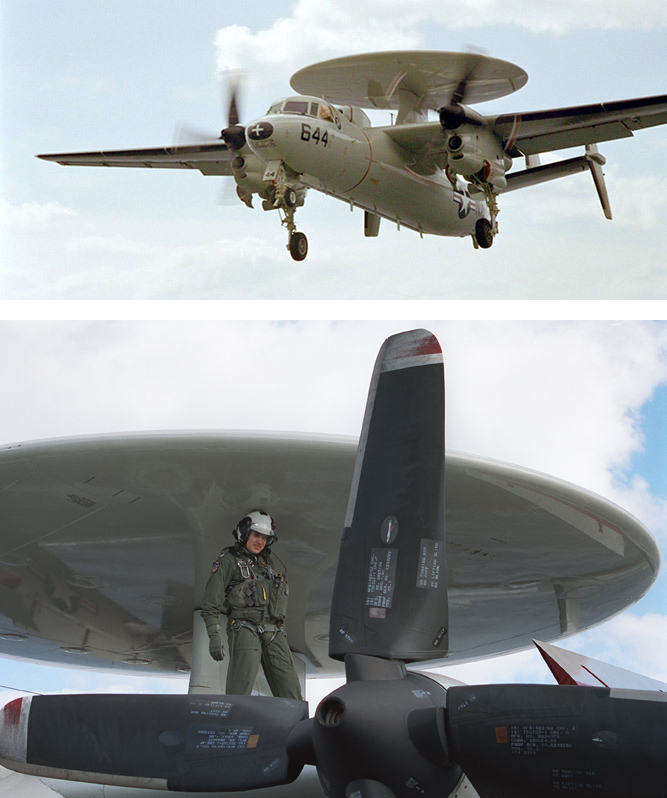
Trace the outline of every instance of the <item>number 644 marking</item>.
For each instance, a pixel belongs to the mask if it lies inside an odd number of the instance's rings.
[[[301,128],[301,141],[312,141],[316,144],[322,144],[325,148],[329,142],[328,134],[328,130],[321,131],[320,127],[315,127],[313,131],[311,124],[306,123],[302,123]]]

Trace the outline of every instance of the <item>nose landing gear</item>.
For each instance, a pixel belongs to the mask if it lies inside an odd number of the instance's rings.
[[[305,234],[296,231],[296,225],[294,220],[296,208],[303,205],[305,194],[307,190],[303,185],[290,183],[283,163],[267,167],[264,176],[265,180],[270,179],[272,185],[264,195],[266,199],[263,204],[264,210],[278,209],[281,217],[281,222],[288,230],[288,242],[287,247],[293,259],[297,261],[305,260],[308,250],[308,243]],[[293,174],[292,179],[297,176]]]
[[[284,186],[282,192],[279,187],[276,193],[275,204],[282,212],[282,224],[287,227],[288,235],[288,242],[287,247],[293,259],[297,261],[301,261],[305,259],[308,251],[308,242],[304,233],[296,231],[296,227],[294,219],[297,205],[304,203],[302,198],[299,204],[299,195],[296,190],[290,186]]]

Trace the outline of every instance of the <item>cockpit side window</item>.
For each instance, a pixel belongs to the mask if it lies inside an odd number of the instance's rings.
[[[332,109],[329,105],[325,104],[321,104],[319,110],[319,117],[324,120],[329,121],[334,121],[334,113]]]

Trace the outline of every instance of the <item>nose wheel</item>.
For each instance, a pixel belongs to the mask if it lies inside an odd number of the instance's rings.
[[[296,226],[294,220],[296,201],[293,205],[283,201],[283,207],[284,217],[281,222],[287,227],[288,233],[288,243],[287,247],[293,259],[297,261],[301,261],[305,259],[308,251],[308,242],[305,234],[296,230]]]

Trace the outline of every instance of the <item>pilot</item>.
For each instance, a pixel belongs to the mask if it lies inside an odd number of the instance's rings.
[[[302,699],[301,690],[284,629],[288,590],[285,573],[277,570],[271,547],[277,540],[273,518],[263,511],[253,511],[240,520],[233,532],[235,544],[224,549],[214,564],[203,597],[201,615],[205,622],[209,638],[209,650],[213,660],[222,661],[224,652],[220,630],[219,613],[227,614],[227,632],[230,657],[226,683],[226,694],[247,695],[251,694],[260,663],[273,695],[278,697]]]

